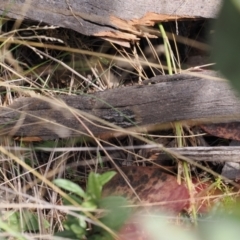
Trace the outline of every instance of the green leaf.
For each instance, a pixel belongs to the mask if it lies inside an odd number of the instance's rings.
[[[102,185],[99,180],[99,174],[91,172],[90,173],[88,178],[87,187],[87,193],[95,200],[97,200],[101,198],[102,186]]]
[[[87,188],[86,192],[95,200],[99,200],[101,198],[102,188],[107,182],[111,180],[111,178],[116,174],[114,171],[111,171],[104,173],[100,175],[101,174],[91,172],[89,175],[87,184]]]
[[[81,200],[78,196],[74,195],[68,195],[70,198],[80,205],[81,205],[83,201],[82,202],[82,198]],[[67,206],[68,205],[72,205],[72,203],[67,200],[68,199],[63,198],[63,205]]]
[[[72,225],[77,225],[82,228],[85,229],[87,228],[87,223],[86,225],[85,217],[84,217],[81,215],[78,216],[80,217],[71,216],[73,215],[68,215],[66,220],[64,221],[63,225],[65,229],[66,230],[70,230]]]
[[[80,227],[78,224],[73,224],[70,226],[70,230],[80,239],[84,236],[86,232],[85,228]]]
[[[128,204],[128,202],[126,198],[119,196],[109,196],[99,201],[99,208],[105,209],[106,210],[106,215],[102,218],[100,219],[102,223],[103,223],[110,228],[114,230],[118,230],[124,223],[128,218],[130,216],[131,210],[130,208],[126,207]]]
[[[63,230],[65,231],[58,232],[53,235],[55,236],[69,239],[73,239],[76,240],[77,238],[74,232],[70,230]]]
[[[24,223],[23,225],[25,229],[25,231],[35,231],[39,230],[38,218],[36,214],[34,214],[27,210],[23,210],[25,211],[22,211],[22,218]]]
[[[229,79],[235,88],[240,92],[240,13],[239,0],[224,0],[220,11],[219,16],[213,28],[215,30],[215,34],[213,35],[212,44],[212,51],[214,60],[217,62],[217,67],[227,79]]]
[[[63,189],[69,191],[78,195],[81,197],[85,198],[86,196],[86,194],[82,188],[77,184],[76,184],[69,180],[65,179],[55,179],[53,182],[54,184]]]
[[[238,9],[240,12],[240,1],[238,0],[232,0],[233,4],[235,4],[235,5]]]
[[[66,221],[63,222],[64,230],[65,230],[63,234],[61,232],[56,234],[58,235],[56,236],[64,236],[73,239],[82,239],[84,235],[85,237],[86,232],[87,224],[84,217],[80,215],[78,217],[70,215],[68,215]]]
[[[108,232],[105,232],[103,233],[96,234],[96,233],[93,235],[89,237],[88,236],[88,240],[113,240],[112,234],[111,236]]]
[[[117,173],[113,171],[109,171],[107,172],[106,172],[102,174],[99,176],[99,180],[102,186],[103,186],[111,180],[116,174]]]
[[[39,223],[39,219],[37,213],[34,213],[28,210],[24,210],[23,212],[22,210],[23,220],[25,224],[25,227],[26,231],[38,231],[40,228]],[[49,222],[45,219],[42,219],[42,225],[45,229],[49,227],[50,226]]]
[[[97,205],[96,205],[95,201],[88,200],[84,202],[83,202],[81,206],[88,209],[88,211],[94,210],[97,209]]]
[[[22,233],[21,233],[18,231],[13,230],[13,228],[6,223],[0,218],[0,230],[1,234],[3,232],[7,233],[8,238],[7,236],[7,238],[3,238],[3,237],[0,239],[6,240],[10,238],[8,237],[12,238],[10,236],[14,237],[14,239],[22,240],[26,240],[26,237],[23,236]]]
[[[6,219],[9,226],[14,231],[19,231],[21,230],[19,212],[13,211],[7,211],[2,218],[2,219]]]
[[[11,227],[12,230],[17,231],[38,231],[40,228],[39,224],[39,220],[37,214],[26,209],[24,210],[22,210],[21,213],[16,211],[9,211],[5,214],[4,219],[6,219],[8,223],[9,227]],[[50,226],[49,222],[45,219],[43,219],[43,226],[44,228],[48,228]]]

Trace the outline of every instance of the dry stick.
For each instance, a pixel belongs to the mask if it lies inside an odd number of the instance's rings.
[[[211,175],[221,179],[222,180],[226,181],[226,182],[230,183],[234,186],[239,189],[238,194],[240,191],[240,184],[237,183],[219,174],[208,168],[203,166],[197,162],[196,162],[188,157],[184,156],[180,155],[182,154],[176,153],[176,152],[169,149],[163,147],[162,150],[171,155],[175,157],[176,158],[183,160],[190,164],[199,168],[211,174]]]
[[[240,147],[238,146],[233,147],[229,146],[221,146],[219,147],[193,147],[171,148],[165,148],[168,150],[173,151],[183,156],[188,157],[196,161],[219,162],[240,162]],[[118,152],[119,150],[132,154],[141,158],[142,157],[128,150],[139,149],[150,149],[152,154],[160,156],[157,160],[154,156],[154,160],[150,159],[146,159],[135,161],[140,162],[160,160],[165,159],[169,157],[165,152],[158,148],[156,148],[156,143],[152,145],[128,146],[123,146],[119,147],[115,146],[109,147],[104,146],[104,150],[109,152],[111,158],[117,158],[121,157]],[[96,151],[100,148],[92,147],[59,147],[54,148],[40,147],[35,147],[34,150],[39,151],[53,152],[64,152],[68,151],[75,152],[92,151]],[[93,165],[98,163],[98,160],[92,159],[90,160],[86,160],[80,163],[76,163],[76,165],[80,166]],[[33,148],[22,147],[4,147],[8,150],[21,151],[29,151]],[[110,161],[108,157],[102,157],[102,161],[105,162]]]
[[[171,148],[166,148],[167,151],[170,151],[175,153],[181,156],[187,157],[197,162],[205,161],[206,162],[239,162],[240,164],[240,147],[222,146],[220,147],[193,147]],[[136,162],[153,161],[158,161],[165,160],[166,158],[170,159],[170,156],[168,155],[163,151],[158,148],[151,148],[152,155],[154,155],[154,160],[151,160],[151,158],[147,160],[139,160]],[[159,156],[158,160],[155,156]]]
[[[229,146],[225,147],[226,146],[222,146],[220,147],[194,147],[174,148],[170,148],[169,150],[173,151],[181,155],[192,159],[196,161],[200,161],[219,162],[240,162],[240,147],[233,147]]]

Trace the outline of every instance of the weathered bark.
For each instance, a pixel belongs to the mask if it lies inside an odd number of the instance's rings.
[[[80,0],[54,0],[50,1],[42,0],[2,0],[0,3],[0,12],[1,16],[8,16],[17,19],[27,18],[50,24],[72,29],[85,35],[90,35],[120,39],[133,40],[148,33],[143,31],[142,26],[152,26],[157,22],[188,18],[215,18],[221,4],[221,0],[173,0],[169,1],[163,0],[148,0],[150,1],[140,0],[136,1],[132,0],[108,0],[100,1],[90,0],[86,1]]]
[[[235,147],[229,146],[222,146],[218,147],[193,147],[173,148],[168,148],[168,151],[174,152],[176,156],[182,156],[186,157],[195,161],[200,161],[215,162],[236,162],[240,163],[240,147],[234,146]],[[154,160],[161,160],[162,157],[166,155],[166,153],[165,153],[158,148],[153,148],[150,152],[154,152],[155,158],[154,156]]]
[[[217,81],[195,76],[181,74],[177,75],[164,77],[159,76],[153,79],[164,81],[153,85],[145,85],[114,89],[89,95],[71,96],[63,96],[56,99],[21,98],[16,100],[9,109],[2,107],[0,111],[0,125],[2,134],[26,137],[36,137],[43,139],[63,138],[68,137],[79,136],[83,133],[89,134],[88,128],[94,134],[98,135],[108,132],[105,128],[102,128],[97,125],[107,126],[107,122],[111,123],[124,128],[130,127],[136,131],[142,131],[171,126],[171,122],[178,121],[186,121],[190,124],[201,123],[214,123],[240,120],[240,101],[226,81]],[[96,117],[105,121],[97,120]]]

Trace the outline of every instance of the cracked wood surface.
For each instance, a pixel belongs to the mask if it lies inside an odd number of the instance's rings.
[[[201,147],[197,146],[199,147],[193,147],[171,148],[167,148],[168,151],[173,152],[174,152],[175,156],[179,159],[183,156],[196,161],[203,162],[201,161],[214,162],[235,162],[240,163],[240,147],[236,146],[225,146],[215,147],[217,146],[211,147],[212,146],[205,147]],[[162,151],[158,148],[152,148],[150,152],[154,152],[153,156],[154,154],[153,160],[150,157],[150,161],[154,161],[161,160],[165,156],[170,157],[163,151]]]
[[[215,18],[221,5],[222,0],[173,0],[169,1],[163,0],[158,1],[154,0],[147,1],[143,0],[134,1],[132,0],[106,0],[100,1],[90,0],[86,1],[80,0],[76,1],[72,0],[54,0],[50,1],[42,0],[2,0],[0,3],[0,12],[1,16],[6,16],[17,19],[25,18],[47,23],[51,25],[55,25],[72,29],[85,35],[91,35],[116,39],[135,40],[142,36],[154,37],[147,33],[140,27],[147,26],[152,26],[156,23],[164,21],[193,18]]]
[[[41,100],[40,98],[18,98],[13,104],[8,107],[1,107],[0,112],[0,118],[1,134],[13,136],[30,137],[43,140],[48,139],[72,137],[77,137],[83,134],[88,134],[100,135],[104,138],[128,133],[132,131],[142,132],[171,127],[171,122],[180,121],[186,122],[189,124],[199,124],[240,121],[240,101],[234,92],[225,80],[218,80],[210,79],[206,76],[195,76],[184,74],[170,76],[156,76],[153,81],[159,80],[157,84],[133,86],[129,87],[113,89],[93,94],[74,96],[64,96],[54,99],[46,98]],[[128,128],[123,134],[120,129],[116,132],[108,129],[114,126],[110,124],[115,124],[121,127]]]

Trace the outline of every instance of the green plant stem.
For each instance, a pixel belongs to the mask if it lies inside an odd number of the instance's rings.
[[[11,227],[5,223],[0,219],[0,228],[6,232],[13,237],[15,237],[19,240],[27,240],[27,238],[23,236],[21,236],[23,235],[11,229]]]
[[[163,38],[165,53],[167,64],[169,75],[172,75],[173,74],[171,60],[170,55],[170,51],[168,43],[168,39],[166,33],[162,24],[159,24],[159,28]]]
[[[194,204],[192,204],[192,199],[193,187],[190,174],[189,164],[187,162],[183,161],[183,170],[185,177],[185,178],[190,195],[191,207],[194,223],[194,225],[197,225],[197,218],[196,209]],[[175,128],[176,134],[178,138],[177,139],[177,146],[179,147],[183,147],[184,143],[183,145],[182,130],[182,124],[180,123],[175,123]]]

